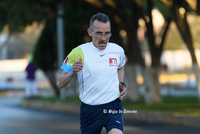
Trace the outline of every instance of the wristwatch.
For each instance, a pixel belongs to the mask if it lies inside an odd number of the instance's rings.
[[[126,87],[126,84],[123,82],[118,83]]]

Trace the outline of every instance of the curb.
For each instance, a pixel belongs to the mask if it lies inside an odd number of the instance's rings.
[[[66,112],[80,113],[79,110],[80,112],[80,108],[79,105],[70,103],[54,102],[53,103],[49,102],[32,101],[30,100],[22,100],[20,104],[20,106],[25,107],[36,109],[45,110],[47,110],[61,112]]]
[[[152,123],[165,123],[177,125],[181,125],[200,128],[200,117],[198,116],[191,116],[178,114],[172,113],[165,113],[154,111],[141,111],[139,110],[135,112],[137,113],[125,113],[123,114],[124,118],[129,119],[138,120],[147,122]],[[52,103],[48,102],[44,102],[27,100],[22,100],[19,106],[26,107],[35,109],[46,110],[61,112],[65,112],[80,113],[80,106],[77,104],[68,103],[56,102]]]

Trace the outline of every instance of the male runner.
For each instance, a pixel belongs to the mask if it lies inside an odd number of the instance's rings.
[[[79,97],[82,102],[80,110],[80,126],[82,134],[100,134],[103,127],[105,127],[108,134],[122,134],[124,130],[123,116],[122,112],[123,108],[121,101],[126,97],[127,91],[126,86],[124,82],[124,73],[125,57],[124,50],[118,45],[114,43],[110,43],[109,40],[112,34],[110,21],[108,16],[102,13],[96,13],[90,20],[90,26],[87,31],[89,35],[92,39],[92,42],[86,43],[79,46],[73,49],[68,55],[64,61],[61,67],[63,70],[62,74],[58,77],[57,84],[60,89],[68,85],[72,78],[76,75],[78,75],[79,86]]]

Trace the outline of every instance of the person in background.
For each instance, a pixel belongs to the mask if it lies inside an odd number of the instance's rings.
[[[27,66],[25,70],[27,74],[25,84],[25,96],[26,98],[35,97],[37,96],[38,88],[37,90],[37,85],[36,81],[35,74],[36,69],[33,61],[34,59],[32,55],[30,55],[29,58],[29,64]]]

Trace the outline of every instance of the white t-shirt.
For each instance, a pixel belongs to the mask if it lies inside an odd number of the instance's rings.
[[[92,42],[90,42],[81,45],[73,49],[70,53],[66,58],[61,67],[62,69],[68,73],[73,69],[72,67],[74,62],[79,60],[80,56],[82,59],[83,66],[82,70],[78,72],[79,90],[79,97],[81,100],[83,102],[90,105],[96,105],[108,103],[114,100],[119,97],[120,97],[119,86],[119,82],[117,70],[125,65],[125,57],[124,50],[119,45],[112,43],[108,43],[106,48],[103,50],[101,50],[94,46]]]

